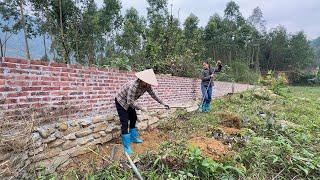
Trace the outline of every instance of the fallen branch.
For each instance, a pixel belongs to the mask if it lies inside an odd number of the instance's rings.
[[[105,161],[110,162],[110,161],[111,160],[107,159],[93,150],[92,149],[88,147],[89,150],[95,154],[100,157]]]
[[[284,170],[283,168],[272,180],[275,180]]]

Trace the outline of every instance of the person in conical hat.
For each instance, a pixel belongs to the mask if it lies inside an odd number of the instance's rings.
[[[144,111],[147,111],[147,109],[139,106],[135,101],[140,97],[146,92],[148,92],[154,100],[163,105],[169,110],[169,106],[165,104],[157,97],[152,88],[152,86],[159,86],[153,69],[148,69],[137,73],[134,75],[138,78],[133,81],[126,83],[117,94],[115,98],[115,102],[117,111],[120,119],[121,125],[122,142],[124,146],[125,153],[131,154],[132,152],[131,146],[131,142],[136,143],[140,143],[144,142],[139,138],[138,130],[136,127],[136,122],[137,118],[136,109]],[[129,123],[130,120],[130,125]]]

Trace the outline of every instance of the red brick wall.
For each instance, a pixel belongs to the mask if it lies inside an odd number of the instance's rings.
[[[114,69],[110,69],[90,67],[85,67],[78,65],[70,65],[53,62],[47,62],[35,60],[28,61],[28,60],[12,58],[3,58],[0,63],[0,118],[11,119],[30,118],[33,112],[38,112],[33,115],[37,118],[43,117],[47,120],[56,120],[61,118],[90,115],[98,113],[108,113],[115,110],[114,105],[114,97],[119,88],[125,83],[131,80],[135,79],[133,72],[127,72]],[[190,101],[196,97],[199,89],[199,80],[195,79],[169,76],[165,75],[157,75],[159,86],[155,88],[156,92],[163,101],[169,104]],[[157,105],[157,102],[151,99],[149,95],[144,95],[140,101],[143,105],[150,106]]]

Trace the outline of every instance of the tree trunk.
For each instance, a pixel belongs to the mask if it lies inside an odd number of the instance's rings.
[[[20,4],[18,5],[20,5],[21,19],[22,24],[24,33],[25,45],[26,56],[29,61],[30,59],[30,55],[28,43],[27,36],[27,31],[24,17],[23,6],[24,0],[20,0]]]
[[[213,55],[213,60],[216,61],[216,55],[215,51],[215,47],[214,45],[212,49]]]
[[[3,48],[3,46],[1,38],[0,39],[0,52],[1,50],[0,54],[1,52],[1,57],[4,57]]]
[[[232,59],[231,61],[232,57],[232,54],[230,49],[229,54],[229,63],[231,63]]]
[[[65,63],[69,63],[66,61],[68,60],[67,53],[67,49],[64,38],[63,22],[62,19],[62,0],[59,0],[59,9],[60,13],[59,11],[60,21],[60,28],[62,40],[63,50],[64,48],[63,55],[63,59]]]
[[[259,54],[260,48],[258,44],[256,54],[255,64],[255,68],[256,72],[259,72],[260,71],[259,64]]]
[[[43,43],[44,47],[45,55],[46,60],[48,60],[48,58],[46,46],[46,42],[45,33],[43,36]]]
[[[255,48],[254,46],[253,46],[251,59],[250,64],[253,64],[254,60]]]

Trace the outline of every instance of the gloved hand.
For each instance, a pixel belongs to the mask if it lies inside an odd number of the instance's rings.
[[[167,104],[164,105],[166,109],[170,109],[169,105],[165,105]]]

